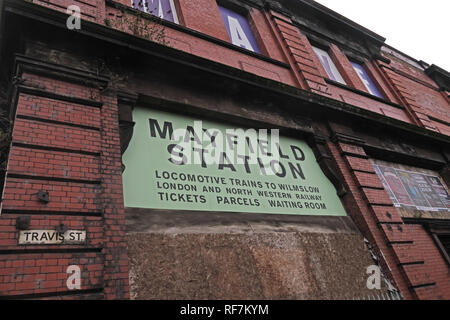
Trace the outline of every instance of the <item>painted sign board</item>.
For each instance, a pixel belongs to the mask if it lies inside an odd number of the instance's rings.
[[[442,183],[439,177],[421,173],[398,169],[381,165],[374,165],[376,172],[383,183],[384,187],[392,199],[395,206],[427,211],[450,211],[450,197],[446,189]]]
[[[20,245],[40,245],[47,244],[55,245],[72,244],[84,244],[86,240],[86,231],[82,230],[68,230],[64,233],[53,230],[22,230],[19,234],[19,241],[18,241]]]
[[[136,123],[133,136],[123,158],[124,167],[123,180],[125,206],[143,208],[224,212],[342,216],[347,215],[334,187],[321,170],[311,149],[304,141],[289,137],[280,137],[276,131],[239,128],[223,123],[202,120],[188,116],[140,107],[136,107],[133,112],[133,119]]]

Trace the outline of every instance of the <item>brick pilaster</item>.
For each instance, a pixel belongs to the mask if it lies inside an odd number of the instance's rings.
[[[98,88],[108,80],[95,74],[48,63],[21,56],[17,58],[15,97],[13,103],[14,125],[2,200],[2,208],[0,218],[0,296],[18,298],[62,298],[67,299],[128,298],[128,271],[124,230],[125,226],[122,193],[119,130],[116,97],[102,96]],[[86,231],[86,242],[77,244],[19,244],[19,231],[41,230],[56,231],[68,229]],[[69,276],[67,270],[70,265],[79,266],[81,273],[81,288],[69,288],[66,282]],[[41,201],[38,196],[39,192],[48,193],[48,201]]]
[[[439,131],[433,124],[430,120],[428,116],[420,105],[410,91],[407,84],[404,84],[403,77],[395,72],[387,63],[378,60],[378,66],[385,76],[385,78],[394,89],[395,93],[399,99],[406,108],[406,110],[412,120],[418,125],[427,129],[434,131]]]
[[[126,248],[125,233],[125,216],[123,199],[122,178],[122,168],[120,144],[119,121],[119,116],[118,103],[116,93],[109,92],[101,97],[104,103],[102,110],[102,139],[101,147],[102,153],[101,157],[102,167],[102,184],[103,192],[102,196],[104,215],[104,225],[105,245],[103,252],[105,256],[104,277],[106,299],[129,299],[128,274],[128,260]]]
[[[437,275],[434,271],[436,261],[441,259],[430,237],[422,225],[405,224],[398,211],[393,204],[376,173],[371,162],[360,141],[351,139],[339,134],[335,134],[334,143],[330,143],[329,147],[338,163],[342,174],[350,191],[345,201],[347,210],[365,237],[373,243],[384,263],[385,270],[389,270],[390,275],[406,299],[443,299],[446,295],[437,284]]]
[[[324,79],[324,71],[321,70],[322,67],[308,40],[298,29],[292,22],[292,20],[280,13],[270,10],[268,13],[272,25],[275,29],[282,46],[291,65],[301,88],[325,95],[332,95],[329,91],[328,86]]]

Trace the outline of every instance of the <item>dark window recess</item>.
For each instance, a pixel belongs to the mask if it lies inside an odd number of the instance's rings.
[[[445,234],[447,235],[438,235],[438,238],[442,245],[442,247],[449,257],[450,255],[450,234]]]

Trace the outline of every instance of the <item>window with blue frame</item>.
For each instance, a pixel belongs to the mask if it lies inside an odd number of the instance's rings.
[[[131,0],[132,7],[135,9],[157,16],[161,18],[178,24],[179,23],[177,14],[176,9],[174,4],[174,0]]]
[[[258,46],[253,34],[247,18],[242,15],[227,8],[220,6],[219,5],[219,9],[232,44],[246,49],[257,53],[261,53]]]
[[[361,64],[355,62],[351,62],[353,66],[354,69],[363,83],[367,89],[371,94],[380,98],[384,98],[383,96],[377,88],[375,84],[370,77],[364,68]]]
[[[313,49],[318,57],[329,78],[334,81],[338,82],[342,84],[346,84],[346,83],[342,77],[333,61],[327,51],[321,49],[313,46]]]

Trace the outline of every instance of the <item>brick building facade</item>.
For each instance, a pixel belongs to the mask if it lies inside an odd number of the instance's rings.
[[[11,138],[4,178],[0,220],[0,298],[137,299],[349,299],[374,294],[366,285],[366,266],[378,263],[387,282],[379,291],[398,290],[404,299],[450,299],[450,199],[447,192],[450,184],[450,73],[436,66],[419,61],[385,44],[385,39],[311,0],[222,0],[168,0],[143,2],[126,0],[0,0],[1,105],[11,119]],[[137,110],[153,109],[236,126],[280,129],[281,134],[307,142],[321,170],[334,187],[347,215],[335,216],[307,214],[293,215],[191,210],[188,205],[182,210],[127,205],[125,201],[133,188],[124,176],[134,169],[124,158],[135,149]],[[33,243],[20,240],[22,234],[35,230],[65,232],[73,230],[86,232],[83,243]],[[408,172],[410,179],[434,179],[436,191],[403,188],[405,200],[393,192],[395,181],[384,180],[392,172],[407,186],[400,173]],[[80,7],[81,29],[70,30],[67,26],[69,5]],[[69,265],[80,267],[81,286],[70,289],[67,284]]]

